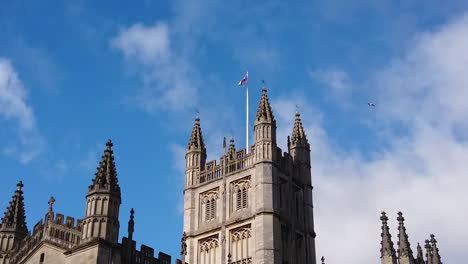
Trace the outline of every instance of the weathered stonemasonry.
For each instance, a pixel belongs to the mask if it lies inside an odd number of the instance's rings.
[[[121,243],[118,242],[119,226],[119,210],[121,202],[121,195],[117,177],[111,141],[109,140],[92,183],[88,188],[86,199],[86,207],[85,216],[77,221],[72,217],[66,217],[62,214],[54,212],[53,205],[55,200],[52,196],[49,202],[49,208],[44,218],[34,225],[32,232],[27,229],[23,198],[23,183],[20,181],[0,225],[0,264],[99,264],[103,263],[124,264],[137,264],[141,263],[156,264],[171,264],[171,256],[160,252],[156,258],[154,254],[154,249],[142,244],[140,250],[136,250],[136,243],[133,239],[134,225],[134,212],[132,208],[128,225],[128,237],[123,237]],[[180,264],[180,259],[175,261]]]
[[[268,99],[266,87],[263,89],[254,125],[254,145],[248,150],[244,149],[236,150],[234,139],[230,140],[229,147],[224,140],[224,155],[219,159],[219,164],[215,161],[206,162],[206,150],[201,130],[200,119],[196,117],[186,154],[186,184],[184,192],[184,242],[182,258],[185,262],[202,264],[213,263],[239,263],[274,264],[279,263],[316,264],[314,221],[312,199],[312,180],[310,170],[310,147],[304,131],[299,113],[296,114],[292,135],[288,142],[288,151],[283,153],[276,143],[276,122]]]

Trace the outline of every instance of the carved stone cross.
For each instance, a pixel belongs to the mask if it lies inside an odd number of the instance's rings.
[[[49,206],[49,212],[52,212],[53,210],[53,205],[55,201],[54,197],[51,197],[48,202]]]

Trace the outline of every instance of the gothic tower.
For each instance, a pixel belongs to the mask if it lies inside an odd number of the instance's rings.
[[[407,232],[406,234],[406,229],[404,225],[404,217],[403,217],[401,212],[398,212],[398,216],[397,219],[399,223],[399,227],[398,228],[399,232],[398,239],[399,237],[398,246],[398,259],[400,264],[415,264],[415,260],[414,259],[412,250],[410,246],[410,241],[409,243]]]
[[[92,183],[88,188],[88,192],[86,196],[86,209],[85,216],[82,220],[83,225],[82,230],[82,244],[97,238],[100,238],[112,244],[117,244],[119,232],[119,210],[121,202],[121,193],[117,178],[117,174],[115,166],[111,139],[106,144],[107,147],[97,169]]]
[[[224,150],[218,164],[216,160],[206,162],[206,151],[201,132],[200,119],[196,118],[186,153],[186,182],[184,192],[184,231],[182,251],[182,260],[190,264],[235,263],[278,264],[315,264],[315,237],[312,207],[312,190],[310,168],[310,149],[298,114],[293,132],[293,142],[289,151],[284,153],[277,145],[276,132],[276,122],[268,98],[267,89],[263,88],[254,124],[254,135],[255,141],[249,154],[245,149],[236,150],[234,139],[230,140],[228,152],[224,140],[223,145]]]
[[[10,258],[12,253],[16,251],[19,247],[21,242],[28,234],[25,218],[25,214],[23,192],[22,190],[23,184],[20,180],[17,185],[17,188],[2,219],[0,226],[0,263],[9,263]]]
[[[382,212],[381,220],[382,222],[382,231],[381,235],[382,239],[381,244],[381,264],[397,264],[397,259],[394,247],[388,225],[388,217],[387,217],[385,212]]]

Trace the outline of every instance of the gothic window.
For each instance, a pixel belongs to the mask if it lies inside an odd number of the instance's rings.
[[[201,212],[200,210],[201,216],[200,220],[201,219],[207,222],[207,221],[211,221],[216,219],[217,211],[216,213],[218,196],[218,191],[219,190],[215,189],[204,193],[202,193],[200,198],[201,200]]]
[[[237,201],[237,207],[236,205],[237,210],[241,210],[242,209],[247,208],[247,201],[248,199],[247,194],[247,190],[245,187],[241,189],[237,192],[237,198],[236,203]]]
[[[205,211],[205,220],[207,221],[215,219],[216,211],[216,201],[213,197],[212,199],[210,199],[206,202]]]
[[[220,263],[220,254],[218,251],[219,247],[219,243],[217,238],[213,237],[200,241],[199,252],[199,259],[198,263],[201,264],[211,264]]]
[[[40,256],[40,263],[44,263],[45,257],[45,253],[42,253]]]
[[[231,245],[230,250],[231,259],[232,263],[244,263],[248,264],[252,263],[252,245],[251,230],[249,225],[244,227],[238,228],[232,231],[231,230],[230,241]]]
[[[249,202],[248,196],[250,185],[250,178],[248,177],[243,179],[242,179],[232,183],[232,208],[237,211],[240,210],[244,209],[248,207],[248,200]]]

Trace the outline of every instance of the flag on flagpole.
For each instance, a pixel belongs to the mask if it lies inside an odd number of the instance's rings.
[[[238,84],[238,86],[242,86],[247,83],[248,83],[248,72],[247,70],[246,74]]]

